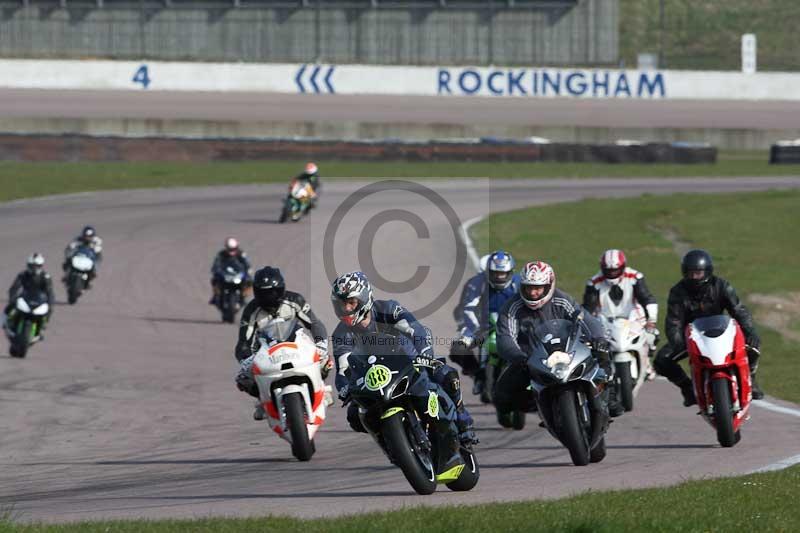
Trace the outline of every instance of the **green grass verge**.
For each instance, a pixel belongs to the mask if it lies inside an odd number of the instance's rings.
[[[800,34],[796,30],[796,22],[800,16],[800,4],[795,0],[728,0],[715,2],[686,0],[620,0],[620,57],[629,67],[635,67],[637,52],[657,53],[659,46],[659,4],[663,2],[665,27],[663,39],[664,63],[661,68],[716,70],[741,70],[741,34],[756,33],[758,41],[758,70],[797,71],[800,62],[795,52],[800,44]]]
[[[281,182],[285,182],[302,168],[303,161],[266,161],[233,163],[56,163],[0,162],[0,201],[47,195],[99,190]],[[534,178],[649,177],[666,177],[796,175],[800,173],[793,165],[768,165],[766,152],[722,152],[716,165],[548,163],[439,162],[434,163],[378,162],[321,162],[323,179],[394,177],[398,178],[453,177]]]
[[[457,532],[519,531],[616,533],[638,531],[663,532],[706,532],[747,531],[794,532],[800,522],[800,507],[791,504],[800,485],[800,465],[782,471],[731,478],[687,482],[671,488],[588,493],[561,500],[414,509],[393,512],[314,520],[303,520],[283,518],[213,519],[190,521],[114,521],[59,525],[16,526],[0,523],[0,531],[63,533],[131,533],[216,532],[222,533],[267,532],[307,533],[320,532]],[[524,498],[526,494],[508,494],[508,498]]]
[[[597,271],[599,256],[606,248],[620,248],[626,252],[630,265],[645,273],[649,286],[658,299],[663,318],[668,290],[680,277],[679,259],[671,243],[659,230],[669,228],[690,245],[708,249],[714,258],[716,272],[733,283],[742,298],[751,293],[781,293],[800,290],[800,249],[796,232],[800,225],[800,190],[757,193],[716,195],[675,195],[667,197],[645,196],[639,199],[609,200],[587,200],[575,203],[545,206],[494,215],[473,228],[472,233],[482,254],[499,247],[511,251],[519,263],[535,258],[549,261],[556,270],[559,286],[580,301],[586,279]],[[760,326],[764,354],[760,369],[760,383],[767,393],[800,403],[800,393],[796,376],[800,374],[800,344],[786,340],[776,332]]]

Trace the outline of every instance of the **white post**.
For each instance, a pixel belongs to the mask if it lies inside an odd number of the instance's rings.
[[[752,74],[756,72],[757,66],[756,58],[757,52],[757,43],[755,34],[743,34],[741,38],[741,48],[742,68],[742,72],[746,74]]]

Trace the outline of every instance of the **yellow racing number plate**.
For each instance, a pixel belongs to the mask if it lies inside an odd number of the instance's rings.
[[[391,372],[389,368],[383,365],[373,365],[367,372],[365,378],[365,384],[367,389],[373,391],[379,390],[386,386],[391,381]]]

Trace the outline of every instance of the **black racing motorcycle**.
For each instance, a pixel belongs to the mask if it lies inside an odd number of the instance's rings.
[[[605,435],[609,426],[606,389],[608,378],[592,354],[589,346],[581,340],[583,336],[581,312],[576,311],[569,320],[560,319],[544,321],[533,327],[527,327],[522,333],[530,352],[527,364],[531,377],[532,388],[536,392],[538,411],[548,431],[568,449],[573,463],[579,466],[601,461],[606,456]]]
[[[350,397],[358,406],[362,425],[375,440],[392,463],[399,467],[414,490],[421,495],[432,494],[440,483],[455,491],[470,491],[479,481],[479,466],[471,445],[459,444],[460,464],[453,465],[452,459],[456,452],[453,445],[457,435],[455,406],[439,385],[431,381],[425,368],[415,364],[393,338],[381,346],[382,337],[378,337],[377,344],[367,349],[357,349],[348,356],[348,371]]]
[[[50,310],[50,304],[47,297],[47,293],[43,291],[25,291],[17,299],[5,319],[3,326],[10,345],[9,353],[13,357],[24,358],[30,346],[43,339],[41,332]]]
[[[67,293],[67,300],[69,304],[75,304],[83,291],[89,288],[90,279],[97,263],[97,256],[90,246],[79,246],[69,259],[67,271],[64,280]]]
[[[243,304],[245,291],[248,289],[249,281],[247,272],[238,261],[226,261],[217,270],[214,274],[219,291],[216,301],[216,305],[221,313],[223,322],[233,323],[237,313]]]

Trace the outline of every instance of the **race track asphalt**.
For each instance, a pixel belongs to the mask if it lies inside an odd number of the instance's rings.
[[[800,187],[800,178],[529,180],[500,181],[470,180],[431,181],[423,183],[442,197],[400,189],[379,191],[354,205],[330,240],[332,253],[323,258],[323,239],[337,208],[367,182],[326,182],[320,207],[298,224],[275,225],[284,185],[98,192],[0,204],[0,280],[9,285],[32,251],[43,251],[56,281],[57,304],[45,341],[33,347],[25,360],[7,358],[7,343],[0,343],[0,508],[17,520],[69,521],[107,518],[239,516],[275,514],[316,517],[404,507],[559,497],[582,491],[673,484],[684,480],[746,473],[800,453],[798,418],[756,407],[735,448],[721,450],[712,429],[691,409],[682,408],[677,390],[663,380],[645,384],[633,411],[614,422],[607,437],[608,455],[604,462],[584,467],[571,466],[568,453],[530,417],[523,431],[500,430],[491,410],[466,393],[482,441],[477,451],[483,473],[479,485],[469,493],[453,493],[442,487],[431,497],[419,497],[367,436],[351,432],[338,405],[332,408],[317,441],[317,453],[310,463],[297,463],[287,444],[251,418],[252,402],[234,387],[236,326],[221,323],[217,311],[207,304],[209,260],[228,234],[238,237],[256,265],[268,263],[282,267],[291,288],[305,294],[331,332],[336,321],[330,306],[326,259],[338,271],[355,268],[372,256],[379,272],[392,282],[409,278],[420,264],[430,268],[423,284],[406,294],[392,294],[377,286],[377,297],[396,297],[414,311],[430,303],[454,275],[459,285],[471,271],[468,263],[455,261],[460,247],[442,207],[449,204],[460,222],[498,210],[589,197],[619,197],[650,193],[738,191]],[[83,225],[94,224],[105,241],[106,255],[94,287],[74,306],[66,305],[63,285],[58,281],[63,246]],[[424,319],[440,342],[439,354],[454,331],[451,313],[459,291],[441,297],[436,311]],[[396,217],[412,218],[425,222],[420,234]],[[372,243],[362,229],[376,215],[369,228],[383,221]]]

